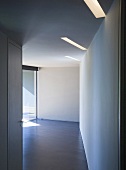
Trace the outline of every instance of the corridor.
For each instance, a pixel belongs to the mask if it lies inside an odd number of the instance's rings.
[[[24,123],[23,132],[23,170],[88,170],[83,146],[81,136],[79,130],[79,125],[78,123],[68,122],[55,121],[39,120],[35,120],[37,121],[27,122],[29,123]]]

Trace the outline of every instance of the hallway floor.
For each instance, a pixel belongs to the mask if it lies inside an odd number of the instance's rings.
[[[79,125],[78,123],[66,122],[54,121],[40,120],[36,120],[28,123],[24,123],[23,134],[23,170],[88,170],[84,151],[81,136],[79,130]]]

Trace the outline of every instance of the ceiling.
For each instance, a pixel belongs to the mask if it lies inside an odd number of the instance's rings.
[[[12,39],[18,43],[23,46],[23,64],[28,65],[43,67],[51,67],[55,66],[60,67],[73,66],[77,66],[80,62],[66,58],[65,56],[75,57],[73,58],[79,59],[84,56],[85,51],[83,51],[75,47],[60,39],[60,37],[67,37],[86,48],[88,48],[94,36],[103,20],[104,18],[96,19],[83,0],[17,0],[1,0],[0,7],[0,29],[5,33]],[[99,0],[99,4],[100,3],[105,13],[107,13],[111,5],[113,0]]]

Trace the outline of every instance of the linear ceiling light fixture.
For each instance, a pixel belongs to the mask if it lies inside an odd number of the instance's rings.
[[[102,8],[97,0],[84,0],[84,1],[92,12],[96,18],[101,18],[106,16]]]
[[[76,47],[82,50],[88,50],[82,46],[78,44],[66,37],[61,37],[61,39]]]
[[[80,61],[80,60],[69,56],[65,56],[65,57],[73,60],[81,62]]]

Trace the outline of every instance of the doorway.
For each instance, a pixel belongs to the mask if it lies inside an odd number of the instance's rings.
[[[23,87],[22,86],[23,90],[22,88],[23,96],[23,122],[27,122],[31,120],[33,120],[37,118],[37,72],[36,68],[27,66],[25,66],[24,68],[23,66],[22,74],[23,78],[22,76],[23,81],[22,85]]]

